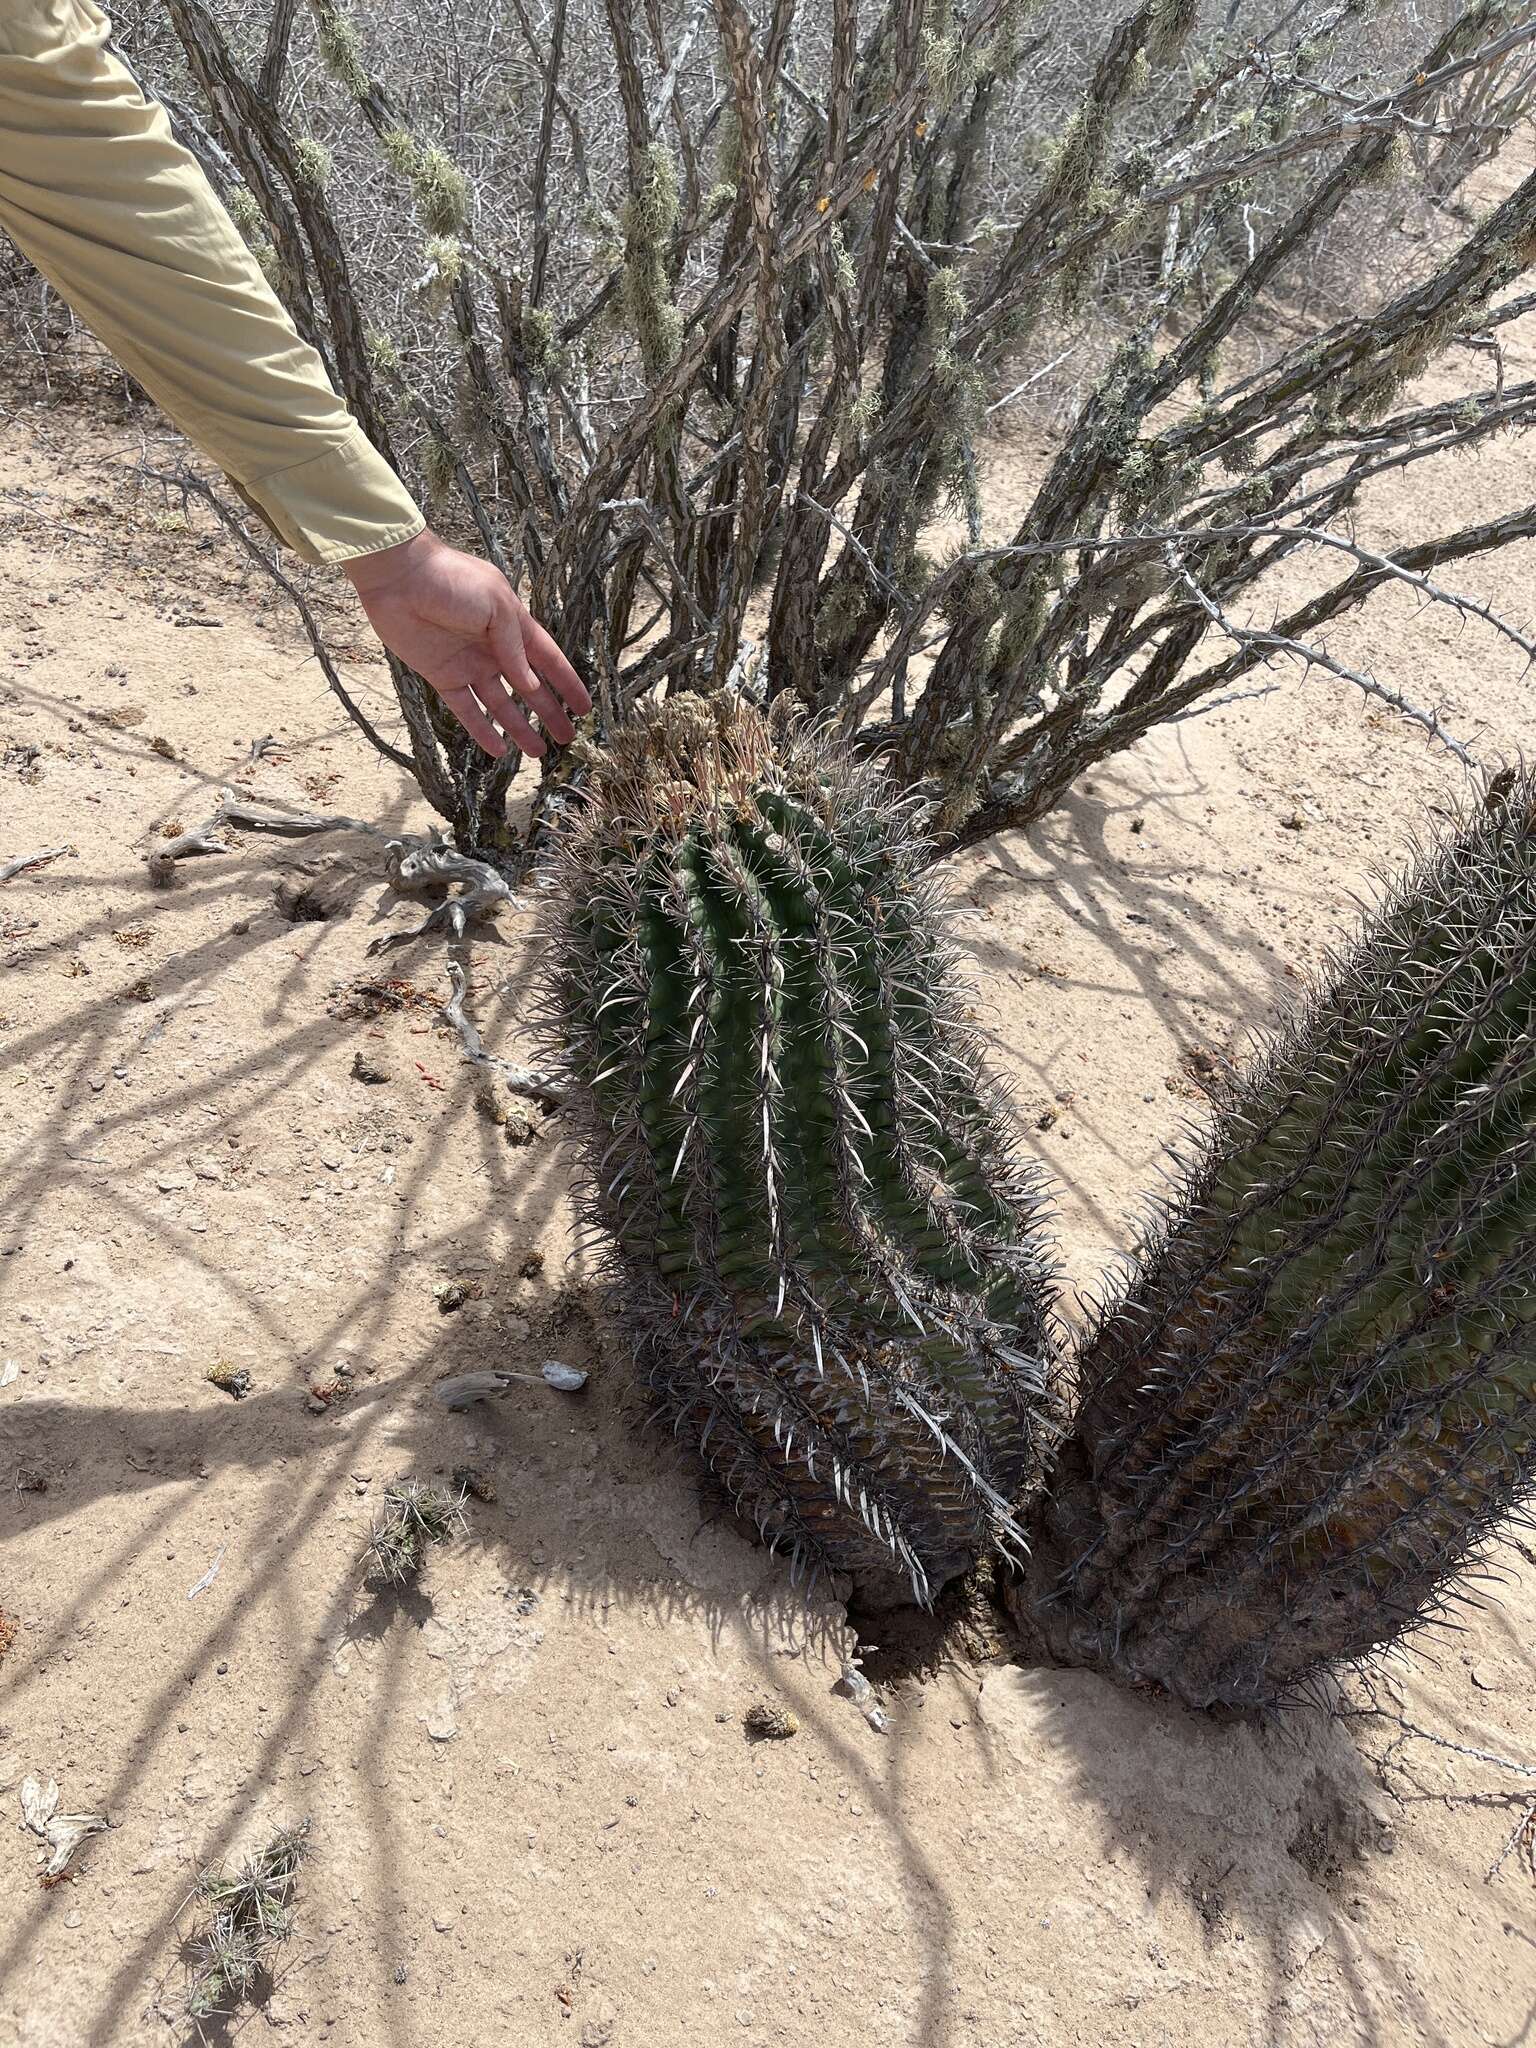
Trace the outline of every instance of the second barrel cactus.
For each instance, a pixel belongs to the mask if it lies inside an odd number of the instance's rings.
[[[1043,1505],[1020,1611],[1057,1657],[1164,1684],[1194,1705],[1280,1702],[1323,1671],[1392,1642],[1442,1607],[1477,1548],[1536,1483],[1536,779],[1514,774],[1496,784],[1488,806],[1418,865],[1229,1099],[1142,1249],[1137,1270],[1084,1348],[1080,1404]]]
[[[615,1295],[662,1413],[760,1533],[808,1567],[895,1567],[924,1600],[992,1543],[1015,1543],[1014,1506],[1033,1483],[1049,1400],[1051,1290],[1037,1182],[1014,1158],[964,1010],[940,903],[905,811],[876,769],[856,763],[846,747],[731,699],[687,696],[637,716],[591,764],[586,796],[563,836],[553,897],[551,1020],[586,1121],[587,1210],[607,1247]]]

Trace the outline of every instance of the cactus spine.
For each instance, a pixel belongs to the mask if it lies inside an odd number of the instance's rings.
[[[906,808],[847,747],[729,698],[682,697],[636,717],[590,765],[587,800],[563,833],[553,896],[548,1017],[587,1121],[585,1211],[605,1245],[615,1296],[661,1411],[762,1535],[807,1568],[899,1568],[924,1599],[988,1545],[1017,1537],[1010,1507],[1031,1480],[1046,1393],[1050,1294],[1036,1183],[1013,1159],[962,1008],[941,910]]]
[[[1536,778],[1508,775],[1456,836],[1427,854],[1229,1100],[1142,1246],[1135,1277],[1102,1316],[1083,1356],[1081,1403],[1039,1517],[1035,1557],[1017,1602],[1058,1657],[1165,1684],[1191,1704],[1265,1704],[1286,1698],[1323,1670],[1390,1642],[1456,1597],[1453,1581],[1536,1476]]]

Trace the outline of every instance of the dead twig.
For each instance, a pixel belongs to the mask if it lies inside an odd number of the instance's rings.
[[[511,1092],[554,1105],[566,1100],[566,1089],[549,1073],[509,1061],[485,1049],[478,1029],[466,1013],[465,1004],[468,988],[467,966],[457,945],[449,949],[448,970],[452,993],[441,1009],[442,1018],[459,1034],[467,1060],[499,1076]]]
[[[0,883],[6,882],[23,873],[39,868],[75,851],[73,845],[62,845],[57,847],[47,848],[0,863]]]
[[[152,885],[167,886],[173,881],[177,863],[186,858],[234,851],[229,842],[218,836],[226,828],[293,838],[311,836],[334,831],[354,831],[383,840],[384,832],[367,821],[339,814],[323,814],[280,810],[254,805],[227,788],[222,792],[216,810],[208,820],[157,846],[147,857],[146,865]]]

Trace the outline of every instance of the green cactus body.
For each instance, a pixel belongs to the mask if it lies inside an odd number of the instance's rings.
[[[1286,1698],[1323,1670],[1385,1646],[1454,1597],[1454,1578],[1536,1474],[1536,780],[1512,776],[1484,811],[1418,864],[1247,1078],[1236,1083],[1143,1244],[1130,1284],[1102,1316],[1084,1352],[1081,1405],[1054,1475],[1023,1604],[1057,1655],[1165,1684],[1193,1704],[1264,1704]]]
[[[962,1008],[938,901],[904,807],[847,750],[730,700],[683,697],[637,719],[592,766],[587,803],[563,836],[552,938],[551,1020],[588,1121],[586,1210],[607,1246],[617,1299],[662,1412],[760,1532],[806,1567],[899,1567],[924,1599],[992,1542],[1017,1535],[1010,1510],[1035,1469],[1049,1358],[1049,1286],[1037,1186],[1014,1162]]]

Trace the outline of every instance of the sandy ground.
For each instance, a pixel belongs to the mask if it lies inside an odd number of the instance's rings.
[[[1484,1882],[1515,1817],[1513,1773],[1417,1742],[1390,1796],[1366,1759],[1394,1730],[1305,1714],[1226,1726],[1078,1673],[949,1659],[891,1690],[883,1739],[838,1692],[836,1650],[805,1635],[779,1566],[704,1516],[672,1450],[641,1438],[624,1367],[567,1259],[567,1157],[556,1118],[519,1148],[475,1111],[468,1071],[427,1007],[360,1016],[346,998],[371,938],[412,914],[381,887],[367,841],[247,842],[151,892],[143,857],[167,828],[206,816],[220,785],[419,826],[420,806],[341,724],[291,623],[230,559],[124,483],[138,424],[17,402],[0,443],[0,857],[67,843],[69,855],[0,887],[0,1603],[21,1622],[0,1681],[0,2041],[38,2048],[183,2039],[176,1919],[197,1862],[252,1847],[282,1820],[313,1821],[298,1927],[254,2028],[354,2048],[476,2043],[1011,2048],[1522,2042],[1536,2031],[1532,1886],[1513,1864]],[[1459,779],[1445,755],[1335,682],[1287,680],[1273,696],[1181,725],[1105,771],[1037,831],[983,848],[954,871],[970,904],[980,1013],[1058,1188],[1073,1279],[1098,1276],[1207,1069],[1271,1011],[1347,920],[1362,878]],[[1482,628],[1387,595],[1334,640],[1507,753],[1536,733],[1519,657]],[[1407,1712],[1454,1741],[1536,1761],[1531,1574],[1401,1677]],[[496,1490],[405,1600],[370,1596],[358,1560],[385,1483],[466,1465]],[[1529,457],[1516,442],[1375,502],[1371,537],[1392,540],[1428,501],[1447,524],[1516,500]],[[64,1806],[111,1816],[73,1881],[40,1891],[16,1789],[28,1771],[60,1779]],[[579,1401],[536,1385],[494,1410],[448,1415],[429,1391],[445,1373],[553,1357],[593,1370]],[[475,1010],[493,1043],[513,1051],[527,990],[526,917],[479,947]],[[1474,564],[1461,580],[1528,616],[1530,550]],[[795,1710],[793,1740],[749,1745],[739,1717],[759,1699]],[[427,944],[387,967],[442,995],[441,957]],[[278,901],[313,882],[333,914],[295,923]],[[250,1370],[255,1391],[237,1404],[204,1376],[217,1363]],[[1006,499],[1029,449],[996,454],[989,487]],[[388,710],[359,631],[357,687]],[[472,1298],[445,1315],[433,1288],[455,1280]],[[389,1074],[371,1086],[352,1074],[359,1051]],[[353,1389],[316,1413],[312,1385]]]

